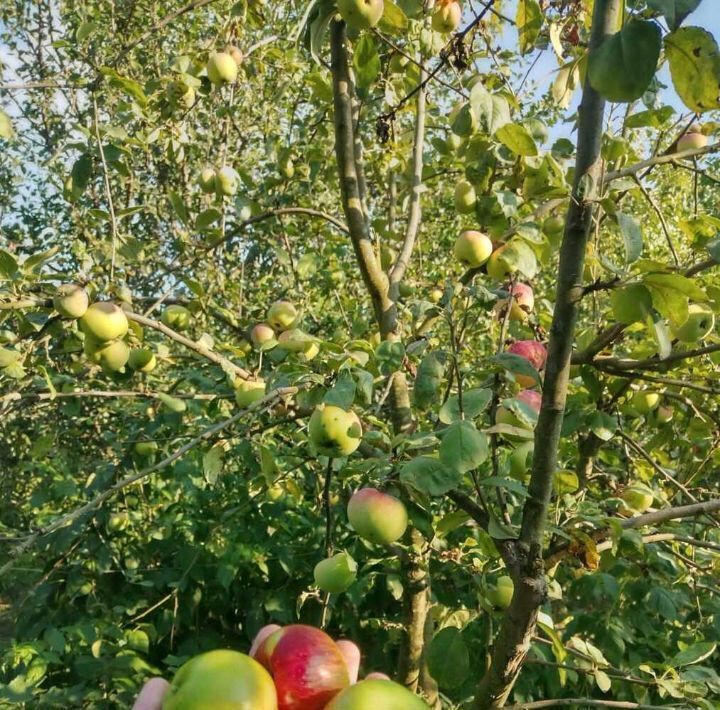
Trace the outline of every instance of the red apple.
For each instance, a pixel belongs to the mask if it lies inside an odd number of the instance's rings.
[[[503,299],[499,300],[495,307],[499,317],[503,317],[508,304],[508,300],[510,300],[511,304],[509,318],[514,321],[525,321],[534,308],[534,296],[532,288],[528,285],[524,283],[515,283],[510,290],[510,299]]]
[[[544,368],[547,357],[547,349],[543,344],[535,340],[524,340],[513,343],[508,349],[508,352],[524,358],[538,371]],[[536,383],[532,377],[515,373],[515,380],[523,387],[533,387]]]

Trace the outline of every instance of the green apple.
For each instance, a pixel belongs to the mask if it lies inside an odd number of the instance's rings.
[[[487,600],[495,609],[506,610],[510,605],[514,591],[514,584],[512,580],[508,575],[498,577],[494,586],[490,586],[487,591]]]
[[[688,317],[683,324],[676,328],[671,328],[674,337],[685,343],[695,343],[702,340],[710,334],[714,327],[715,323],[715,317],[713,311],[709,306],[698,304],[690,304],[688,308]]]
[[[266,393],[266,385],[265,381],[261,379],[257,380],[245,380],[237,379],[235,387],[235,395],[236,403],[242,407],[246,407],[263,398]]]
[[[232,57],[239,69],[242,64],[244,60],[244,56],[242,51],[236,46],[232,45],[225,46],[224,53],[225,53]]]
[[[415,292],[415,286],[409,283],[405,282],[400,282],[398,289],[399,295],[404,298],[411,297]]]
[[[134,450],[137,455],[144,458],[149,457],[155,453],[158,449],[158,442],[151,440],[147,440],[145,441],[137,441],[134,445]]]
[[[534,441],[527,441],[516,446],[510,454],[508,460],[511,477],[526,484],[529,482],[531,471],[531,463],[534,450]]]
[[[645,390],[634,392],[631,402],[633,409],[642,415],[646,415],[658,407],[660,400],[660,393]]]
[[[459,2],[452,1],[438,6],[433,13],[431,23],[432,29],[439,33],[446,34],[456,30],[460,23],[462,14],[462,10]]]
[[[506,262],[503,257],[504,252],[508,249],[508,244],[503,244],[493,251],[487,262],[487,274],[493,279],[500,282],[505,281],[512,271],[510,267]]]
[[[191,659],[178,670],[163,701],[162,710],[222,710],[277,710],[278,706],[276,690],[271,676],[259,663],[248,656],[231,650],[216,650],[201,654]]]
[[[349,554],[343,552],[334,555],[317,563],[314,569],[314,579],[317,586],[324,592],[337,594],[346,591],[356,579],[357,573],[357,564]]]
[[[77,319],[83,316],[87,310],[89,305],[89,299],[85,290],[77,284],[64,284],[59,287],[53,300],[53,305],[55,309],[62,317],[70,319]]]
[[[109,532],[116,532],[124,530],[128,524],[128,517],[127,513],[114,513],[108,518],[107,528]]]
[[[408,522],[408,517],[406,509],[403,503],[393,496],[373,488],[362,488],[352,495],[347,507],[347,513],[350,524],[357,534],[364,539],[377,544],[390,544],[401,538],[405,532]]]
[[[278,347],[291,352],[305,352],[315,343],[314,338],[298,328],[292,328],[281,333],[278,338]]]
[[[662,405],[657,408],[655,415],[656,421],[660,424],[665,424],[669,422],[673,419],[674,415],[674,408],[670,406]]]
[[[419,697],[401,685],[390,680],[369,677],[348,687],[333,698],[329,704],[325,706],[325,710],[429,710],[429,706]]]
[[[456,211],[460,214],[468,214],[474,211],[477,201],[477,197],[474,186],[467,180],[461,180],[455,185],[454,196],[454,202]]]
[[[380,251],[380,257],[381,267],[384,271],[388,271],[396,261],[398,256],[397,252],[389,246],[382,244]]]
[[[361,30],[368,29],[377,25],[381,19],[384,9],[384,4],[383,0],[338,0],[337,4],[340,15],[350,28],[357,30]]]
[[[626,513],[631,514],[635,513],[640,514],[645,512],[652,504],[654,499],[654,495],[651,489],[643,483],[634,483],[625,488],[621,494],[621,498],[629,509]]]
[[[298,319],[298,312],[295,306],[290,302],[286,300],[279,300],[272,304],[268,310],[267,315],[267,323],[276,331],[282,331],[290,329]]]
[[[254,326],[250,332],[250,340],[255,348],[259,350],[268,350],[275,346],[277,343],[274,330],[268,325],[264,323],[259,323]]]
[[[238,73],[238,66],[233,57],[224,52],[211,52],[206,66],[208,79],[215,85],[220,86],[226,84],[230,84],[236,81]]]
[[[106,343],[98,343],[87,337],[85,350],[86,354],[92,361],[101,366],[104,371],[108,373],[117,372],[123,369],[128,361],[130,353],[130,349],[126,343],[122,340],[117,340]]]
[[[80,319],[81,329],[97,341],[106,342],[123,337],[127,332],[129,327],[128,320],[123,310],[118,306],[109,302],[98,302],[91,304]]]
[[[162,323],[173,330],[180,331],[186,330],[192,324],[192,316],[189,310],[183,306],[175,304],[166,307],[163,312],[161,318]]]
[[[466,266],[472,268],[476,268],[484,264],[490,257],[493,251],[493,247],[492,242],[488,236],[478,231],[472,230],[465,230],[458,237],[454,246],[454,254],[456,259]]]
[[[130,351],[128,362],[129,367],[133,370],[145,373],[150,372],[155,369],[157,362],[155,355],[149,348],[135,348]]]
[[[237,191],[239,183],[237,172],[232,168],[228,166],[224,166],[215,173],[215,185],[216,193],[221,196],[233,196]]]
[[[206,166],[200,173],[198,177],[198,184],[203,192],[209,194],[214,193],[216,188],[216,174],[214,169]]]
[[[362,427],[359,419],[354,412],[344,410],[336,406],[323,403],[317,406],[310,418],[308,428],[309,439],[313,447],[318,453],[331,457],[347,456],[354,452],[360,444],[362,435]]]

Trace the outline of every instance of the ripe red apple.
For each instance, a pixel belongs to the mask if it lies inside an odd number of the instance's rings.
[[[513,343],[508,349],[508,352],[524,358],[539,372],[544,368],[547,357],[547,349],[543,344],[535,340],[524,340]],[[527,388],[532,387],[536,384],[532,377],[515,373],[515,379],[520,385]]]
[[[403,503],[393,496],[382,492],[374,488],[364,488],[357,491],[351,498],[347,507],[347,512],[349,521],[354,530],[364,539],[379,544],[389,544],[401,538],[407,528],[408,520],[407,512]]]

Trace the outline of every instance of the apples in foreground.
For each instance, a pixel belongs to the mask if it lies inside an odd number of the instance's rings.
[[[354,29],[359,30],[368,29],[377,25],[381,18],[384,10],[384,0],[338,0],[337,4],[339,13],[348,26]]]
[[[218,710],[222,708],[232,708],[232,710],[277,710],[278,705],[275,687],[272,679],[265,668],[248,656],[231,650],[216,650],[201,654],[191,659],[178,670],[163,701],[162,710]]]
[[[89,303],[88,295],[84,289],[78,285],[74,284],[64,284],[59,287],[53,300],[54,309],[64,318],[75,319],[82,317],[88,309]]]
[[[255,348],[265,350],[269,349],[278,343],[275,338],[275,333],[271,327],[264,323],[260,323],[255,325],[250,332],[250,339]]]
[[[406,508],[400,500],[389,494],[384,493],[374,488],[364,488],[357,491],[351,498],[347,507],[347,513],[350,524],[360,537],[374,543],[387,545],[401,538],[407,528],[408,520]]]
[[[477,196],[473,186],[468,180],[461,180],[456,184],[454,194],[454,202],[456,211],[461,214],[467,214],[474,211],[477,201]]]
[[[352,584],[355,580],[357,575],[357,565],[354,559],[347,553],[341,552],[319,562],[314,569],[314,579],[317,586],[324,592],[337,594],[346,591]]]
[[[120,307],[110,302],[96,302],[89,306],[86,311],[80,319],[80,324],[83,331],[98,341],[105,342],[121,338],[127,333],[129,326],[126,315]]]
[[[621,498],[630,510],[625,510],[626,514],[631,514],[635,513],[640,514],[645,512],[652,504],[654,499],[654,495],[651,489],[647,486],[641,483],[636,483],[630,485],[622,491]]]
[[[461,21],[462,13],[461,5],[457,2],[453,1],[438,6],[433,13],[431,23],[432,29],[439,33],[446,34],[456,30]]]
[[[198,184],[202,191],[207,194],[215,193],[215,169],[208,167],[201,171],[198,177]]]
[[[455,243],[454,248],[454,254],[457,260],[463,264],[472,268],[476,268],[484,264],[490,256],[493,250],[492,242],[488,236],[476,230],[465,230],[460,234]]]
[[[369,677],[344,690],[327,705],[325,710],[429,710],[429,706],[420,698],[399,684],[389,680]]]
[[[535,340],[521,340],[511,344],[507,351],[508,352],[523,358],[538,372],[544,368],[547,358],[547,349],[543,344]],[[529,375],[524,375],[520,373],[514,373],[515,379],[521,386],[528,388],[535,386],[536,382],[534,378]]]
[[[155,369],[157,362],[155,355],[149,348],[135,348],[130,351],[128,362],[129,367],[135,371],[146,373],[150,372]]]
[[[310,441],[315,450],[320,454],[330,457],[348,456],[356,450],[360,444],[362,435],[361,421],[353,411],[346,411],[339,407],[322,403],[317,406],[309,420],[308,432]]]
[[[648,414],[659,406],[660,398],[660,393],[644,390],[634,392],[632,399],[632,406],[639,414],[643,415]]]

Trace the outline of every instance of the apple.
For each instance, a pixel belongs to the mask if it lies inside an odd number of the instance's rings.
[[[265,381],[261,379],[257,380],[240,380],[236,380],[235,391],[235,399],[237,404],[242,407],[246,407],[263,398],[266,393],[266,385]]]
[[[665,424],[669,422],[673,419],[674,415],[674,408],[670,406],[662,405],[657,408],[655,415],[656,421],[660,424]]]
[[[429,294],[429,298],[432,303],[439,303],[442,299],[444,295],[443,289],[439,288],[432,288]]]
[[[461,214],[468,214],[474,211],[477,200],[476,192],[472,184],[466,180],[461,180],[455,185],[454,196],[454,202],[456,211]]]
[[[358,646],[352,641],[344,639],[336,640],[336,644],[342,655],[348,670],[349,679],[351,685],[357,682],[361,660],[361,652]]]
[[[560,234],[564,231],[565,224],[565,220],[558,215],[552,215],[543,220],[542,229],[548,236],[556,236]]]
[[[535,390],[530,389],[526,389],[519,392],[515,398],[525,404],[538,414],[541,407],[542,397],[541,393]],[[496,412],[496,423],[500,423],[523,428],[527,428],[527,425],[510,410],[505,407],[499,406]]]
[[[254,326],[250,332],[250,339],[256,349],[266,350],[274,347],[277,343],[273,329],[268,325],[264,323],[259,323]]]
[[[166,94],[169,102],[174,106],[181,105],[186,108],[191,108],[195,101],[196,96],[194,88],[188,86],[181,81],[171,81],[166,88]]]
[[[109,518],[107,524],[107,528],[109,532],[117,532],[123,530],[127,527],[128,523],[128,517],[127,513],[113,513]]]
[[[238,186],[238,174],[234,169],[228,166],[224,166],[215,173],[215,189],[217,194],[221,196],[232,196],[237,192]]]
[[[376,673],[374,678],[369,677],[344,690],[339,694],[326,706],[324,710],[429,710],[429,706],[419,697],[401,685],[390,680],[377,678]]]
[[[404,298],[410,297],[414,294],[415,290],[415,286],[409,283],[405,282],[400,282],[398,289],[399,295]]]
[[[343,552],[334,555],[317,563],[314,569],[314,579],[317,586],[323,591],[329,593],[341,593],[347,590],[355,580],[357,575],[357,564],[349,554]]]
[[[256,658],[265,660],[273,678],[277,692],[279,710],[322,710],[333,697],[350,684],[349,672],[342,653],[332,638],[318,628],[298,624],[283,627],[272,633],[261,643],[256,652]]]
[[[634,393],[632,397],[631,404],[634,410],[636,410],[639,414],[644,415],[648,414],[658,407],[660,400],[660,394],[658,393],[646,390],[642,390]]]
[[[534,451],[534,441],[525,441],[514,448],[510,455],[508,460],[510,471],[510,476],[515,479],[527,484],[530,478],[530,464]]]
[[[387,674],[380,672],[370,672],[365,677],[366,680],[377,679],[388,680],[392,680]]]
[[[161,322],[169,328],[179,331],[184,331],[189,327],[192,321],[192,316],[189,310],[183,306],[179,305],[169,305],[164,310],[161,317]]]
[[[268,310],[267,315],[267,322],[275,331],[282,331],[290,329],[294,325],[298,318],[298,312],[296,308],[291,302],[284,300],[279,300],[272,304]]]
[[[538,371],[542,370],[545,365],[547,357],[547,349],[543,344],[535,340],[522,340],[514,342],[508,349],[508,352],[524,358]]]
[[[221,86],[225,84],[230,84],[236,81],[238,73],[238,65],[230,54],[223,52],[211,52],[206,66],[207,74],[210,81],[216,86]]]
[[[137,441],[134,445],[134,452],[139,456],[144,458],[150,456],[155,453],[158,449],[158,442],[151,440],[145,441]]]
[[[248,655],[258,661],[262,665],[267,668],[269,664],[269,659],[264,657],[262,659],[258,658],[258,651],[263,645],[266,639],[274,633],[282,628],[282,627],[276,624],[270,624],[262,627],[257,633],[251,645]]]
[[[149,348],[135,348],[130,351],[128,362],[129,367],[133,370],[145,373],[150,372],[155,369],[157,362],[155,355]]]
[[[459,2],[450,2],[439,6],[433,13],[431,23],[432,29],[439,33],[446,34],[456,30],[460,23],[462,14],[462,10]]]
[[[377,25],[381,19],[384,9],[384,4],[383,0],[338,0],[337,4],[340,15],[350,28],[357,30],[361,30],[368,29]]]
[[[404,73],[409,63],[409,58],[398,52],[393,52],[389,64],[389,73],[396,74]]]
[[[499,317],[503,319],[509,299],[511,301],[509,317],[510,321],[519,321],[523,322],[527,320],[529,313],[534,309],[534,296],[532,288],[528,285],[523,283],[514,283],[511,288],[508,299],[502,299],[497,302],[495,309]]]
[[[502,244],[492,252],[487,262],[487,274],[493,279],[502,282],[512,273],[512,270],[503,258],[503,254],[507,250],[508,246],[507,244]]]
[[[314,343],[314,339],[303,331],[297,328],[292,328],[281,333],[278,338],[278,346],[290,352],[302,352],[307,350],[309,346]]]
[[[203,192],[209,194],[215,192],[215,182],[216,174],[214,169],[206,166],[200,173],[198,177],[198,184]]]
[[[278,710],[278,701],[273,681],[267,671],[256,661],[244,654],[230,650],[215,650],[196,656],[184,664],[177,672],[163,701],[162,710],[199,710],[203,708],[231,708],[235,710]]]
[[[320,351],[320,347],[318,343],[312,340],[298,355],[299,359],[303,361],[307,362],[315,358]]]
[[[514,584],[512,580],[508,575],[498,577],[494,586],[490,586],[487,591],[487,600],[494,608],[503,610],[507,609],[510,605],[514,591]]]
[[[347,506],[347,513],[350,524],[357,534],[364,539],[374,543],[387,545],[394,542],[402,537],[408,525],[408,516],[404,504],[398,499],[391,495],[382,492],[374,488],[362,488],[353,494]]]
[[[128,361],[130,353],[130,348],[123,340],[117,340],[106,343],[97,343],[90,339],[86,339],[85,348],[85,352],[93,362],[100,365],[106,373],[118,372],[124,368]]]
[[[676,328],[671,328],[674,337],[685,343],[695,343],[702,340],[710,334],[714,327],[715,323],[715,317],[713,312],[709,306],[698,304],[690,304],[688,308],[688,316],[684,323]]]
[[[641,483],[634,483],[625,488],[621,493],[621,497],[629,510],[625,510],[626,514],[632,515],[633,513],[642,514],[652,505],[654,499],[654,495],[651,489],[647,486]]]
[[[87,293],[81,286],[74,284],[64,284],[59,287],[53,300],[53,305],[55,309],[62,317],[70,319],[76,319],[82,317],[88,309],[89,301]]]
[[[708,143],[708,137],[701,132],[702,131],[701,126],[697,123],[693,123],[687,130],[687,132],[678,140],[677,147],[677,152],[681,152],[689,150],[697,150],[706,147]]]
[[[242,64],[244,60],[244,56],[242,51],[237,47],[233,45],[229,45],[225,47],[224,52],[225,53],[232,57],[239,69]]]
[[[463,264],[472,268],[476,268],[484,264],[490,256],[493,250],[492,242],[488,236],[478,231],[472,230],[465,230],[460,234],[455,243],[454,248],[454,252],[455,258]]]
[[[318,453],[331,457],[347,456],[354,452],[360,444],[362,435],[361,421],[353,411],[346,411],[336,406],[323,403],[317,406],[310,418],[308,428],[309,439],[313,447]]]
[[[129,327],[128,320],[123,310],[118,306],[109,302],[97,302],[91,304],[80,319],[80,324],[83,331],[97,341],[105,342],[123,337],[127,332]]]

